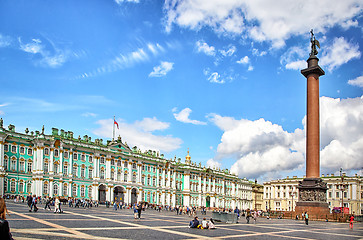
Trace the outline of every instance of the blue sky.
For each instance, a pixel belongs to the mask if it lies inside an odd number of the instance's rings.
[[[309,32],[312,27],[321,45],[318,56],[326,75],[320,78],[321,133],[321,173],[337,173],[341,167],[350,174],[363,172],[363,65],[362,61],[363,3],[357,0],[337,1],[296,1],[182,0],[164,1],[138,0],[44,1],[8,1],[0,0],[0,115],[6,125],[15,123],[17,131],[23,131],[27,127],[34,132],[44,126],[49,135],[52,127],[73,131],[76,136],[85,135],[106,140],[112,138],[113,115],[121,127],[115,131],[132,147],[136,145],[143,150],[152,149],[164,153],[167,158],[180,157],[184,160],[188,147],[193,161],[204,165],[230,169],[241,177],[263,180],[295,175],[303,176],[305,172],[305,142],[306,80],[299,71],[305,68],[310,49]],[[311,14],[312,5],[317,9]]]

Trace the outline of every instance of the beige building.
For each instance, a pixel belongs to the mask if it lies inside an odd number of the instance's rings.
[[[329,205],[330,211],[332,211],[334,207],[341,207],[343,201],[343,206],[349,208],[350,213],[363,214],[363,188],[362,179],[360,175],[350,176],[345,176],[343,173],[343,182],[341,176],[327,175],[322,175],[321,177],[327,184],[328,189],[327,192],[327,201]],[[297,187],[299,183],[304,178],[297,178],[295,175],[292,179],[288,177],[284,179],[275,180],[264,183],[263,192],[263,199],[262,210],[292,211],[295,210],[296,203],[298,200],[299,191]]]
[[[259,210],[264,210],[264,208],[262,208],[263,204],[264,186],[260,184],[257,183],[257,179],[252,185],[252,194],[253,204],[252,202],[253,207],[251,208]]]

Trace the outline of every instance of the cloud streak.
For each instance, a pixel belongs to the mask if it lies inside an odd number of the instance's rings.
[[[205,125],[208,123],[200,121],[196,120],[193,120],[189,118],[192,111],[190,108],[185,108],[178,113],[176,108],[174,108],[173,111],[174,112],[173,114],[176,120],[185,123],[190,123],[196,125]]]
[[[170,62],[162,61],[159,66],[154,67],[152,72],[149,75],[149,77],[161,77],[165,76],[168,72],[172,70],[173,68],[174,63]]]

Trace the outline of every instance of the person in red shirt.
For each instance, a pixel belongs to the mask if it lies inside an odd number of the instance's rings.
[[[349,218],[349,223],[350,221],[349,225],[350,229],[353,229],[353,224],[354,218],[353,213]]]

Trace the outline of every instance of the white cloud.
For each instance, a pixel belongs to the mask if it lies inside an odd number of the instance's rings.
[[[135,3],[139,3],[139,0],[115,0],[115,2],[119,5],[120,5],[125,2]]]
[[[4,112],[0,110],[0,115],[5,115],[5,113]]]
[[[119,125],[119,129],[115,128],[116,136],[122,136],[123,141],[127,143],[130,147],[136,146],[143,150],[147,150],[149,149],[170,152],[180,148],[181,144],[183,143],[181,139],[169,135],[163,136],[159,135],[155,135],[151,132],[156,128],[155,125],[160,125],[158,130],[161,130],[161,125],[169,125],[169,123],[160,122],[155,118],[151,119],[144,119],[130,124],[125,122],[123,119],[116,119]],[[105,119],[95,122],[101,126],[92,132],[100,137],[108,138],[112,138],[113,119]],[[148,122],[150,124],[148,127]]]
[[[10,46],[10,45],[12,41],[11,37],[7,36],[2,36],[4,35],[0,34],[0,47],[5,47]]]
[[[252,54],[255,56],[263,56],[267,54],[267,52],[265,51],[261,51],[261,53],[258,49],[254,48],[252,50]]]
[[[237,173],[241,177],[255,178],[260,176],[265,176],[272,173],[277,174],[282,171],[286,172],[290,172],[304,169],[305,163],[305,130],[298,129],[293,132],[284,131],[282,127],[278,125],[262,119],[254,121],[243,119],[239,120],[229,117],[225,117],[215,114],[211,114],[209,119],[224,132],[218,146],[216,159],[232,158],[236,161],[232,166],[231,171]],[[360,170],[363,166],[361,160],[363,157],[363,128],[361,127],[363,123],[363,96],[352,99],[336,99],[325,97],[321,97],[320,101],[321,146],[321,165],[322,171],[335,171],[341,167],[347,170]],[[303,123],[305,128],[305,117]]]
[[[286,64],[285,67],[286,69],[295,70],[299,70],[307,68],[307,62],[304,60],[296,60],[298,61],[291,62]]]
[[[197,41],[196,44],[197,52],[201,52],[206,54],[207,55],[211,56],[215,56],[216,52],[216,51],[214,46],[210,46],[205,42],[201,40]]]
[[[209,159],[206,164],[208,168],[209,167],[212,168],[213,170],[213,168],[217,169],[221,167],[222,166],[221,162],[213,160],[214,159]]]
[[[95,117],[99,115],[91,112],[86,112],[82,114],[81,115],[81,116],[86,117]]]
[[[348,84],[355,86],[362,87],[363,89],[363,76],[359,76],[361,77],[358,77],[354,79],[348,81]]]
[[[227,47],[229,48],[225,50],[226,49],[219,50],[219,51],[224,57],[228,57],[232,56],[236,51],[238,49],[234,46],[232,45]]]
[[[56,47],[55,47],[54,43],[50,42],[52,46],[52,47],[51,51],[46,49],[46,45],[42,43],[43,42],[39,39],[32,39],[32,41],[28,43],[23,43],[19,37],[18,39],[20,46],[20,50],[31,54],[40,56],[40,60],[35,60],[36,63],[42,65],[40,66],[52,67],[54,67],[53,68],[62,66],[70,57],[77,57],[77,53],[73,53],[73,54],[68,50],[63,50]],[[53,51],[53,53],[50,52]]]
[[[141,121],[135,121],[134,126],[146,132],[150,132],[158,130],[164,130],[169,128],[170,124],[170,123],[158,121],[156,117],[152,117],[154,118],[145,118]]]
[[[236,63],[244,65],[248,65],[248,71],[252,71],[254,69],[250,62],[250,60],[248,56],[246,56],[240,59],[241,60],[236,61]]]
[[[162,61],[160,65],[153,68],[153,70],[149,75],[149,77],[160,77],[164,76],[170,71],[173,69],[173,64],[175,63],[170,62]]]
[[[185,123],[189,123],[197,125],[205,125],[208,123],[196,120],[191,120],[189,117],[192,111],[190,108],[185,108],[178,113],[176,113],[177,109],[175,107],[173,110],[174,114],[173,114],[176,120]]]
[[[262,0],[258,1],[242,0],[166,0],[164,4],[164,22],[166,31],[170,32],[174,24],[184,28],[188,28],[197,31],[204,27],[210,28],[218,34],[236,35],[244,37],[247,36],[258,42],[267,41],[275,48],[279,48],[285,45],[285,41],[293,36],[306,35],[312,27],[316,33],[320,32],[324,33],[327,29],[333,26],[342,26],[346,29],[350,27],[358,26],[357,20],[353,19],[361,14],[363,6],[363,2],[359,0],[334,1],[328,0],[315,1],[311,0],[279,1]],[[313,5],[316,10],[313,15],[311,13]]]
[[[300,70],[306,68],[307,68],[307,63],[305,59],[304,61],[304,56],[307,60],[309,51],[309,47],[310,46],[306,45],[305,49],[301,47],[297,46],[289,47],[291,48],[287,49],[285,53],[281,55],[280,60],[281,65],[282,65],[287,69],[296,70]]]
[[[237,61],[237,63],[242,64],[249,64],[250,62],[250,60],[248,56],[246,56]]]
[[[343,37],[339,37],[341,38],[334,38],[333,43],[332,45],[328,46],[327,47],[323,54],[323,55],[320,60],[320,64],[325,67],[330,71],[335,70],[333,69],[337,68],[353,59],[360,58],[361,54],[359,50],[359,45],[351,42],[347,42],[345,38]]]

